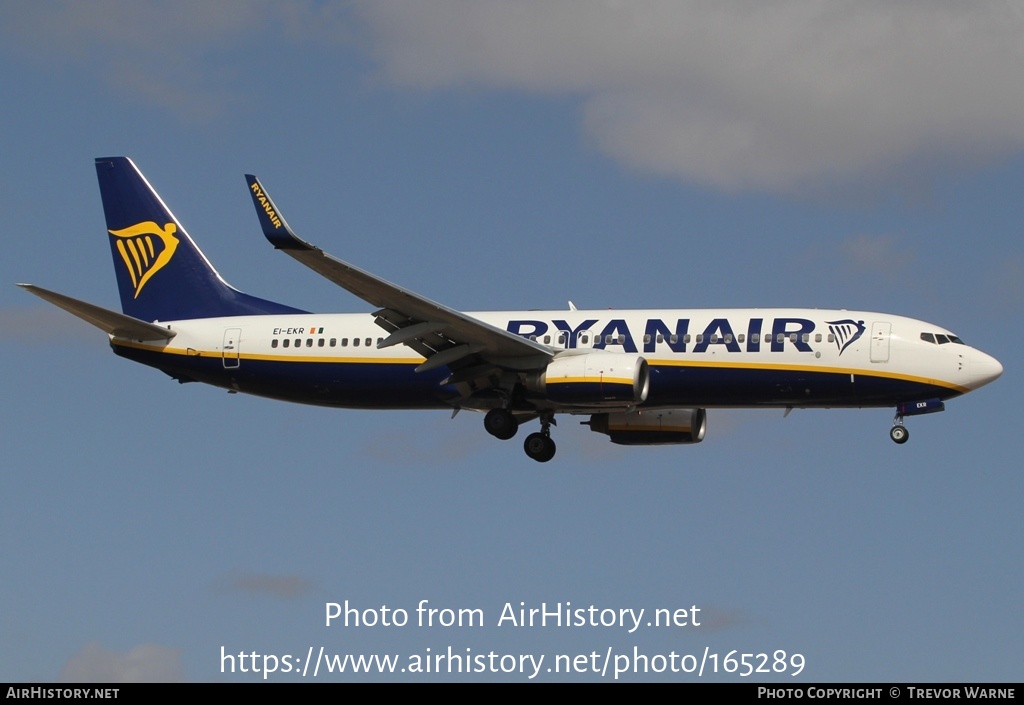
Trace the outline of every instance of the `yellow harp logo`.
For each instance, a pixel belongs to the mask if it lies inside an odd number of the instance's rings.
[[[138,296],[149,279],[170,261],[180,240],[172,234],[178,229],[174,223],[168,223],[161,228],[154,221],[144,221],[120,230],[108,230],[116,239],[116,246],[125,264],[135,290],[134,299]]]

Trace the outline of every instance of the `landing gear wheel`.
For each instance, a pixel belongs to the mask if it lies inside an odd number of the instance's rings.
[[[898,444],[903,444],[907,442],[909,438],[909,432],[907,428],[902,425],[894,425],[890,431],[890,436],[893,441]]]
[[[506,409],[498,408],[487,412],[484,421],[485,429],[493,436],[502,440],[507,440],[513,438],[516,434],[519,425],[514,415]]]
[[[554,441],[548,436],[541,432],[534,432],[527,436],[524,443],[524,450],[529,457],[539,462],[546,462],[550,460],[555,456],[556,448]]]

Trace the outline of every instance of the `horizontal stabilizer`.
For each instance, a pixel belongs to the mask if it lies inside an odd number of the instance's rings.
[[[115,337],[147,341],[168,340],[176,336],[176,331],[147,322],[51,291],[29,284],[17,284],[22,288],[67,311]]]

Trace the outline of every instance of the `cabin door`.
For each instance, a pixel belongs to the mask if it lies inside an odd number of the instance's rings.
[[[885,363],[889,361],[890,343],[891,323],[887,322],[873,322],[871,332],[871,341],[870,358],[871,362],[880,363]]]
[[[240,364],[240,336],[241,330],[238,328],[227,328],[224,333],[222,351],[223,368],[227,369],[238,368]]]

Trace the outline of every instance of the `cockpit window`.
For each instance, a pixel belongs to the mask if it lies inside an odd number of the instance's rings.
[[[920,340],[934,344],[945,344],[952,343],[962,345],[966,344],[957,336],[951,334],[927,333],[920,333]]]

